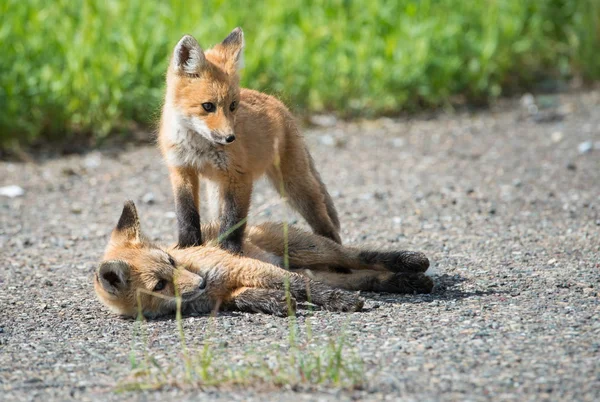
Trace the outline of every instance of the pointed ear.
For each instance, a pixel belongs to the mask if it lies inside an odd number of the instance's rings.
[[[124,204],[122,213],[117,225],[112,234],[118,234],[122,238],[129,241],[140,241],[141,234],[139,218],[137,212],[137,210],[133,201],[129,200]]]
[[[127,289],[130,275],[130,267],[126,262],[119,260],[109,260],[101,263],[97,271],[97,278],[99,283],[106,292],[110,294],[116,295]]]
[[[243,68],[244,61],[243,60],[244,36],[241,28],[237,27],[218,45],[219,50],[223,53],[227,61],[226,67],[236,72]]]
[[[204,53],[202,49],[194,37],[190,35],[185,35],[180,40],[175,47],[173,55],[172,63],[175,69],[175,71],[181,74],[192,75],[200,73],[206,64],[206,61]]]

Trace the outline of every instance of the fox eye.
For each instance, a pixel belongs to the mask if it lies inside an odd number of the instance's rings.
[[[237,105],[237,104],[234,100],[230,105],[230,111],[232,111],[232,112],[236,109]]]
[[[208,103],[203,103],[202,106],[203,107],[205,111],[210,113],[215,111],[216,109],[216,108],[214,103],[206,102]]]
[[[169,255],[168,257],[170,265],[171,264],[174,268],[176,265],[176,263],[172,256]]]
[[[153,290],[154,291],[159,291],[163,290],[166,286],[166,281],[164,280],[159,280],[155,286]]]

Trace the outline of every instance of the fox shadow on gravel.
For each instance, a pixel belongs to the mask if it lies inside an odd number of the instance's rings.
[[[469,291],[465,291],[458,289],[458,285],[466,281],[466,278],[457,274],[452,275],[444,274],[433,276],[435,285],[431,293],[425,294],[407,294],[401,295],[390,293],[361,292],[361,296],[376,302],[395,304],[417,304],[428,303],[436,301],[444,301],[457,300],[495,294],[507,294],[509,292],[495,288]],[[363,311],[368,311],[372,308],[367,308]]]
[[[457,285],[468,280],[462,276],[457,274],[453,275],[444,274],[435,277],[435,285],[433,291],[429,296],[434,300],[452,300],[463,299],[476,296],[482,296],[496,294],[504,294],[509,292],[496,289],[498,288],[467,291],[463,291],[456,288]]]

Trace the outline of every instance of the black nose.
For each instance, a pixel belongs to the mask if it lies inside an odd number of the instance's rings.
[[[230,143],[234,141],[236,137],[234,136],[236,135],[230,135],[226,137],[226,140],[225,138],[226,143]]]
[[[206,280],[204,279],[203,278],[199,286],[199,289],[202,290],[206,288]]]

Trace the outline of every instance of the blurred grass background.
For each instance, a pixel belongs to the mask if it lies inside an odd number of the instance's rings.
[[[101,138],[127,128],[131,122],[149,125],[157,120],[164,84],[164,74],[172,47],[184,33],[192,33],[205,48],[223,39],[235,26],[243,27],[246,39],[244,85],[280,96],[297,112],[336,111],[345,116],[385,114],[449,104],[456,96],[478,104],[511,91],[529,89],[542,80],[567,80],[576,76],[590,81],[600,77],[600,0],[397,0],[331,0],[327,1],[273,0],[236,1],[66,0],[3,0],[0,5],[0,145],[28,144],[40,139],[68,141],[81,134]]]

